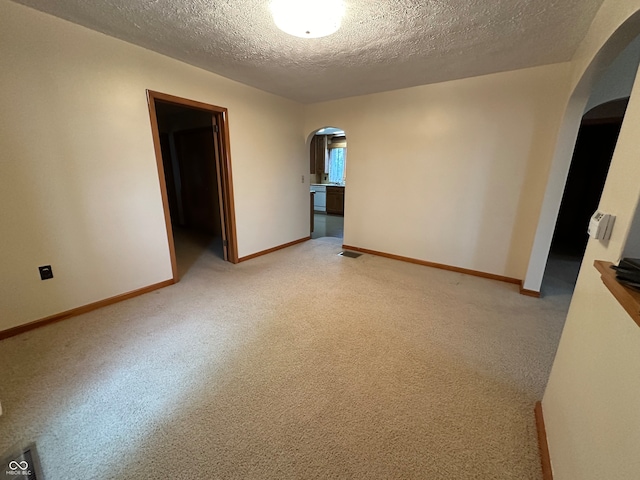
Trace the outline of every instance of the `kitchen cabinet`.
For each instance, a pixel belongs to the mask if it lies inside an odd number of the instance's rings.
[[[329,214],[340,215],[344,215],[344,204],[345,188],[336,186],[326,186],[326,213]]]
[[[321,135],[314,135],[310,145],[310,174],[322,175],[326,173],[325,168],[326,164],[327,146],[327,136]]]

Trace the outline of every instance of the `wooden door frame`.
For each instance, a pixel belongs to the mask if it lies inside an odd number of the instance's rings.
[[[156,109],[156,101],[177,105],[208,112],[215,116],[219,129],[221,146],[220,151],[220,181],[222,185],[222,192],[224,215],[222,227],[225,231],[227,242],[228,261],[232,263],[238,263],[238,255],[231,162],[228,120],[228,112],[226,108],[150,90],[147,90],[147,96],[156,161],[165,219],[174,282],[179,280],[169,205],[164,171]]]

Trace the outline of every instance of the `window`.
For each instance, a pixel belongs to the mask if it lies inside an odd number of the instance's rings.
[[[345,170],[346,152],[346,148],[331,148],[329,151],[328,166],[329,182],[343,184],[345,181]]]

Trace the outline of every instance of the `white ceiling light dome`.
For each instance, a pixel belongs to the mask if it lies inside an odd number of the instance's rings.
[[[317,38],[327,36],[336,32],[340,27],[345,10],[345,6],[343,0],[272,0],[270,8],[276,25],[283,31],[291,35],[303,38]]]

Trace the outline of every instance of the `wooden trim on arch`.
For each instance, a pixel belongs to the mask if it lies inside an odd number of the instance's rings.
[[[238,254],[233,186],[231,162],[228,112],[226,108],[150,90],[147,90],[147,95],[157,167],[160,184],[162,199],[174,281],[178,281],[178,272],[168,198],[165,181],[156,112],[156,101],[197,109],[209,112],[215,117],[219,128],[221,145],[220,152],[220,179],[222,187],[224,216],[223,220],[227,243],[227,251],[228,261],[232,263],[238,263]]]
[[[308,236],[297,240],[280,245],[272,248],[254,253],[240,258],[238,262],[243,262],[255,258],[277,251],[291,246],[305,242],[312,238]]]
[[[176,283],[172,278],[165,281],[102,300],[82,306],[63,312],[5,330],[0,331],[0,340],[24,333],[28,331],[54,323],[76,316],[113,304],[165,287]]]
[[[479,277],[491,279],[513,284],[521,285],[521,280],[509,277],[458,267],[437,263],[391,254],[363,248],[346,245],[343,245],[342,248],[348,250],[365,253],[392,259],[425,266],[456,272]]]
[[[614,117],[599,118],[589,119],[583,119],[581,125],[582,126],[605,125],[616,124],[621,124],[624,117],[616,116]]]
[[[534,410],[540,455],[543,476],[543,480],[553,480],[553,473],[551,463],[546,430],[541,402],[537,401]]]

